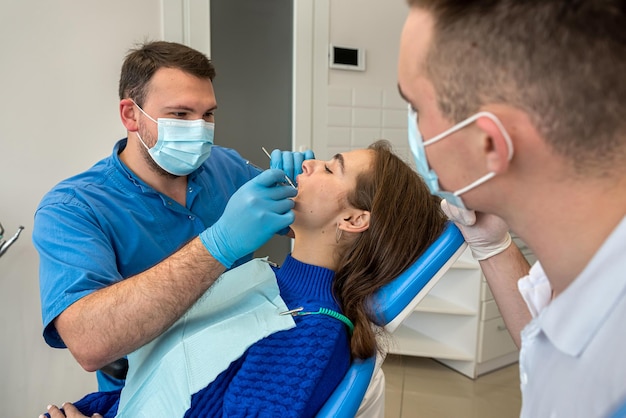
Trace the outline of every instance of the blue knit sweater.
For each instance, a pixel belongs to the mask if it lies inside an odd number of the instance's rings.
[[[350,361],[349,339],[346,326],[338,320],[325,315],[294,316],[296,327],[285,331],[281,331],[259,341],[247,350],[242,357],[235,361],[210,384],[192,396],[191,406],[184,418],[208,417],[313,417],[328,398],[347,371]],[[324,268],[302,263],[288,256],[281,268],[275,271],[282,298],[290,310],[301,306],[306,311],[316,312],[320,307],[340,311],[331,291],[334,272]],[[119,401],[120,391],[112,392],[98,392],[88,395],[75,404],[82,413],[89,416],[97,411],[106,418],[115,416]]]

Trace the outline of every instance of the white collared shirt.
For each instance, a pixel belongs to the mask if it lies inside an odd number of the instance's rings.
[[[522,397],[522,408],[521,417],[535,418],[540,417],[606,417],[626,400],[626,216],[576,279],[556,298],[550,302],[549,297],[550,289],[548,280],[540,264],[534,265],[528,277],[520,279],[519,288],[535,318],[521,331],[522,345],[519,362]]]

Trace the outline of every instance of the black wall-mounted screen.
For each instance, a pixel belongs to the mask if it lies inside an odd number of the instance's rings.
[[[359,65],[358,60],[358,50],[356,49],[334,47],[334,63],[339,64],[357,66]]]

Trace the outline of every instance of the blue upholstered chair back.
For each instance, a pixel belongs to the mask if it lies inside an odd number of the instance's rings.
[[[610,415],[610,418],[626,418],[626,398],[621,405]]]
[[[388,331],[393,332],[423,298],[439,279],[464,251],[466,245],[460,231],[452,222],[448,222],[447,226],[442,234],[425,252],[416,262],[394,280],[381,289],[375,296],[373,301],[377,315],[378,325],[384,326]],[[346,375],[319,413],[317,417],[355,417],[375,370],[376,362],[375,356],[365,360],[354,360]]]

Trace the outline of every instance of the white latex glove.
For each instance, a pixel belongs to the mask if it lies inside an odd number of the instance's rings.
[[[454,221],[461,231],[472,252],[473,257],[477,260],[484,260],[500,253],[509,247],[512,241],[509,233],[507,224],[499,217],[495,215],[483,213],[478,213],[451,205],[444,199],[441,202],[441,208],[450,220]]]

